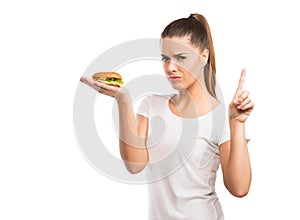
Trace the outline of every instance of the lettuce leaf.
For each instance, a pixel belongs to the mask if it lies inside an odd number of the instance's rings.
[[[124,84],[125,83],[121,80],[107,79],[102,81],[109,82],[116,82],[120,84]]]

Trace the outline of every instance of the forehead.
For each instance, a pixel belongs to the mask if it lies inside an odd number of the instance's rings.
[[[199,52],[199,48],[194,47],[196,46],[191,45],[189,37],[174,37],[170,38],[162,38],[161,41],[161,50],[163,54],[167,54],[171,53],[171,54],[175,53],[188,52]]]

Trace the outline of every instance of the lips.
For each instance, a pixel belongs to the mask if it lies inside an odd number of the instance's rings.
[[[181,80],[182,78],[182,76],[168,76],[168,78],[170,81],[177,82]]]

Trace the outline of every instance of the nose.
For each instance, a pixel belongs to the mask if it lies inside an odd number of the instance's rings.
[[[177,71],[177,67],[176,63],[173,62],[175,61],[170,61],[164,64],[166,65],[166,70],[169,72],[176,72]]]

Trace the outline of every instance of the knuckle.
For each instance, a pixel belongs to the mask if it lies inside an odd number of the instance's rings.
[[[244,98],[248,97],[250,93],[248,92],[250,91],[245,90],[247,91],[244,91],[242,95]]]

